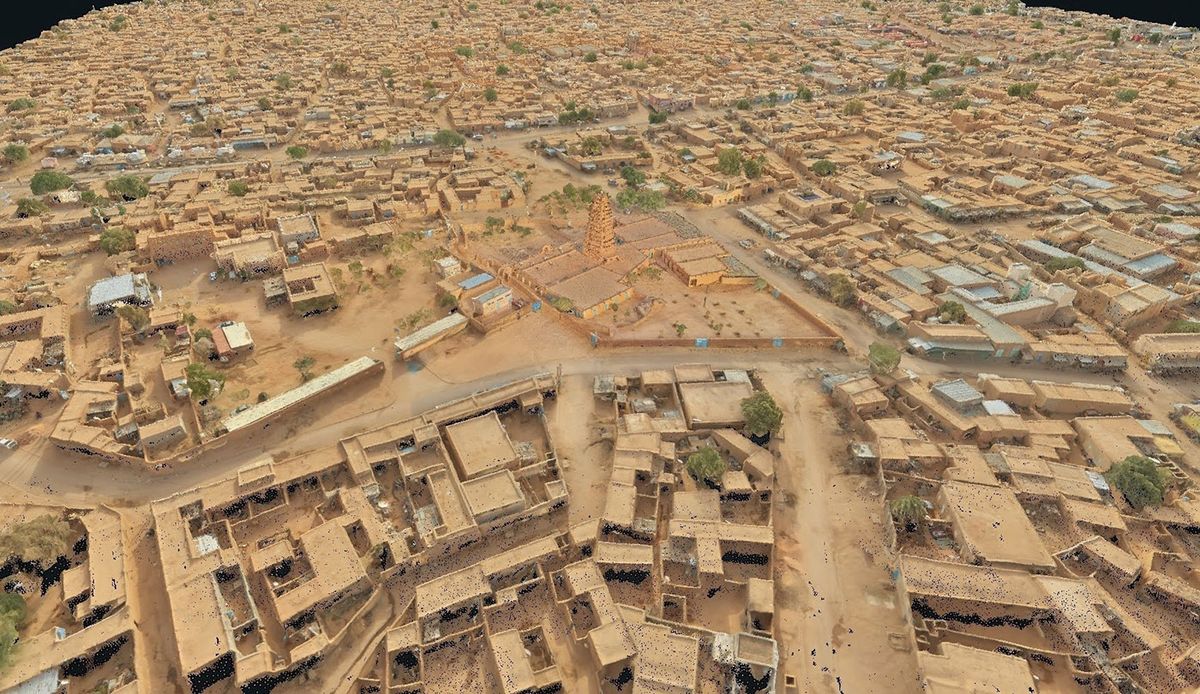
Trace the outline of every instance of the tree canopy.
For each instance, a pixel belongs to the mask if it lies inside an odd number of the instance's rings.
[[[853,282],[844,274],[837,274],[832,277],[830,284],[830,296],[834,303],[843,307],[847,307],[851,305],[855,302],[857,295],[857,288]]]
[[[1157,506],[1162,503],[1167,486],[1167,478],[1153,461],[1143,456],[1133,455],[1113,465],[1105,476],[1109,482],[1118,490],[1133,507],[1139,510],[1148,506]]]
[[[836,172],[836,164],[827,159],[820,159],[813,163],[810,168],[812,172],[818,176],[825,177],[831,175]]]
[[[22,162],[28,159],[29,155],[28,148],[23,145],[12,143],[5,146],[2,153],[4,160],[8,163],[13,164]]]
[[[620,207],[626,209],[635,209],[648,212],[662,209],[666,203],[663,193],[654,190],[625,188],[616,196],[616,204]]]
[[[74,183],[73,179],[65,174],[55,171],[39,171],[32,176],[30,180],[30,189],[36,195],[42,195],[47,193],[70,188]]]
[[[726,462],[717,450],[710,446],[706,446],[691,454],[686,461],[686,467],[689,473],[696,479],[712,486],[719,484],[727,468]]]
[[[939,318],[944,322],[949,323],[962,323],[965,319],[967,314],[963,305],[959,302],[950,300],[944,302],[939,306],[938,311]]]
[[[149,194],[149,189],[145,180],[133,175],[126,174],[106,181],[105,188],[110,196],[130,201],[142,198]]]
[[[299,160],[308,156],[308,150],[306,147],[298,145],[291,145],[286,150],[286,154],[291,158],[295,160]]]
[[[1010,85],[1007,89],[1008,96],[1027,99],[1038,89],[1038,84],[1033,82],[1019,82]]]
[[[1074,257],[1069,257],[1065,258],[1054,258],[1046,262],[1043,266],[1047,271],[1053,273],[1061,270],[1077,268],[1082,269],[1086,266],[1081,258]]]
[[[926,519],[928,510],[923,500],[913,494],[895,498],[890,504],[890,511],[893,518],[898,522],[908,526],[920,525]]]
[[[446,129],[442,129],[435,134],[433,139],[435,144],[441,147],[449,149],[461,146],[465,144],[465,138],[461,135],[453,130]]]
[[[626,166],[622,167],[620,174],[629,186],[634,187],[638,187],[645,183],[646,179],[646,175],[638,169],[632,166]]]
[[[191,393],[192,397],[203,400],[212,396],[224,382],[225,378],[221,373],[209,368],[205,364],[197,362],[185,366],[185,373],[187,386]]]
[[[738,149],[731,147],[727,147],[719,152],[716,168],[719,172],[727,175],[734,176],[740,173],[742,165],[742,155]]]
[[[34,217],[49,213],[49,207],[39,199],[26,197],[18,199],[17,204],[17,213],[19,217]]]
[[[874,342],[869,346],[868,359],[869,367],[872,373],[882,375],[891,374],[898,366],[901,359],[901,353],[895,348],[885,343],[879,342]]]
[[[7,665],[12,652],[15,648],[19,633],[18,628],[25,619],[26,613],[26,606],[24,598],[20,595],[15,593],[0,593],[0,671]]]
[[[140,332],[146,328],[150,323],[149,312],[144,308],[130,304],[124,304],[116,307],[115,311],[117,315],[128,323],[135,331]]]
[[[760,437],[778,432],[782,424],[783,413],[769,392],[759,391],[741,401],[741,411],[746,423],[747,429],[755,436]]]
[[[69,523],[61,517],[47,514],[14,524],[0,536],[0,557],[6,561],[14,557],[43,566],[48,566],[69,551],[72,533]]]
[[[101,248],[109,256],[124,252],[133,250],[136,246],[136,241],[135,232],[127,228],[118,226],[105,229],[101,232],[99,243]]]

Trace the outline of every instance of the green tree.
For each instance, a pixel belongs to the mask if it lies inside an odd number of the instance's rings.
[[[843,114],[847,116],[856,116],[861,115],[864,111],[865,106],[863,101],[859,99],[851,99],[844,104],[843,109]]]
[[[19,635],[16,624],[8,619],[0,618],[0,670],[3,670],[9,663],[16,648]]]
[[[649,124],[661,124],[666,122],[668,118],[668,114],[665,112],[658,112],[654,111],[649,114]]]
[[[442,129],[435,134],[433,139],[434,143],[440,147],[447,149],[463,146],[465,143],[465,138],[457,132],[447,129]]]
[[[70,188],[74,183],[73,179],[65,174],[55,171],[39,171],[32,176],[30,180],[30,189],[36,195],[42,195],[47,193]]]
[[[1171,322],[1165,327],[1164,332],[1169,333],[1186,333],[1191,334],[1200,333],[1200,322],[1186,319],[1178,319]]]
[[[797,89],[797,96],[801,101],[806,102],[811,102],[813,98],[813,92],[808,87],[802,86]]]
[[[10,164],[14,164],[26,161],[29,157],[29,153],[28,148],[23,145],[12,143],[5,146],[2,153],[4,160]]]
[[[874,342],[869,346],[868,357],[868,364],[872,373],[879,375],[884,375],[892,373],[900,363],[901,357],[899,350],[885,343],[879,342]]]
[[[598,58],[596,51],[588,51],[584,57],[584,61],[589,63],[593,63],[597,62]]]
[[[314,358],[306,355],[295,360],[293,366],[299,373],[303,381],[311,380],[313,376],[311,369],[316,363]]]
[[[830,296],[833,302],[839,306],[846,307],[853,305],[857,299],[857,288],[850,278],[843,274],[838,273],[832,276],[830,283]]]
[[[498,99],[498,94],[496,88],[489,87],[484,90],[483,95],[487,102],[494,102]]]
[[[765,168],[766,160],[761,154],[754,158],[744,159],[742,163],[743,172],[748,179],[755,179],[760,178]]]
[[[100,132],[103,137],[111,139],[119,137],[125,133],[125,129],[119,124],[114,124]]]
[[[1053,273],[1063,270],[1070,269],[1082,269],[1086,267],[1084,262],[1080,257],[1053,258],[1042,265],[1048,272]]]
[[[145,197],[150,193],[146,181],[136,176],[126,174],[106,181],[105,188],[111,197],[118,200],[132,201]]]
[[[1114,27],[1106,32],[1105,36],[1113,45],[1117,45],[1121,41],[1122,30],[1118,27]]]
[[[141,333],[150,323],[150,318],[149,313],[146,309],[136,305],[130,304],[123,304],[116,307],[115,311],[117,315],[132,327],[135,332]]]
[[[204,364],[198,362],[189,364],[185,368],[186,385],[190,392],[192,397],[198,400],[206,400],[215,394],[224,383],[225,379],[224,375],[210,368]]]
[[[782,424],[783,413],[769,392],[763,391],[757,391],[751,396],[740,401],[741,411],[746,423],[747,430],[756,437],[761,437],[778,432]]]
[[[812,172],[818,176],[823,177],[829,176],[835,173],[837,169],[836,165],[831,161],[827,159],[820,159],[812,164],[810,168]]]
[[[232,180],[227,187],[227,191],[231,196],[242,197],[246,195],[248,191],[248,186],[244,181],[238,180]]]
[[[672,326],[676,332],[678,338],[682,338],[688,329],[686,324],[680,323],[676,323]]]
[[[928,511],[924,501],[916,495],[905,495],[892,500],[890,504],[890,511],[893,518],[907,528],[914,528],[921,525],[925,521]]]
[[[715,486],[719,484],[727,468],[726,462],[717,449],[710,446],[706,446],[689,455],[686,462],[686,469],[693,478],[710,486]]]
[[[1006,9],[1006,13],[1011,16],[1018,16],[1019,6],[1018,0],[1010,0],[1007,5]]]
[[[908,77],[906,70],[902,68],[896,68],[887,75],[887,86],[895,88],[901,88],[907,85]]]
[[[741,171],[742,165],[742,156],[739,150],[732,147],[728,147],[721,150],[718,155],[718,161],[716,165],[717,171],[725,175],[734,176],[738,175]]]
[[[293,86],[293,80],[289,73],[284,72],[277,75],[274,81],[277,89],[283,91],[289,91]]]
[[[455,48],[455,53],[460,56],[465,58],[469,58],[473,57],[474,53],[473,47],[465,46],[459,46]]]
[[[939,318],[944,322],[949,323],[962,323],[965,319],[967,314],[963,305],[959,302],[950,300],[944,302],[939,306],[938,311]]]
[[[28,98],[22,97],[9,102],[6,107],[6,111],[10,113],[32,109],[36,107],[36,102]]]
[[[975,16],[979,16],[984,14],[984,7],[979,4],[974,4],[969,9],[969,14]]]
[[[745,98],[739,98],[735,104],[735,108],[742,110],[749,110],[751,107],[751,103],[749,99]]]
[[[648,212],[659,210],[665,207],[666,201],[663,193],[654,190],[625,188],[617,195],[616,202],[618,206],[624,209],[637,209],[641,211]]]
[[[1161,505],[1167,486],[1167,478],[1152,460],[1143,456],[1133,455],[1113,465],[1105,475],[1107,479],[1125,498],[1136,509]]]
[[[272,105],[270,100],[264,96],[258,99],[257,104],[258,109],[262,111],[268,111],[272,109]]]
[[[1117,90],[1114,95],[1118,101],[1124,103],[1129,103],[1137,99],[1139,94],[1137,90],[1129,88]]]
[[[622,167],[620,174],[627,184],[632,187],[638,187],[645,183],[646,179],[646,175],[638,169],[632,166],[626,166]]]
[[[507,65],[499,64],[495,70],[496,75],[501,76],[505,76],[509,74],[510,70]]]
[[[926,67],[925,71],[921,76],[919,81],[923,84],[928,84],[932,81],[944,75],[946,71],[946,66],[939,63],[935,63]]]
[[[73,532],[69,523],[59,516],[46,514],[13,524],[0,537],[0,556],[5,564],[9,559],[18,558],[47,568],[70,550]]]
[[[100,237],[99,244],[102,250],[108,255],[112,255],[133,250],[136,246],[136,237],[135,232],[124,227],[117,226],[107,228],[101,232]]]
[[[17,204],[17,213],[18,217],[26,218],[40,216],[48,213],[49,209],[47,205],[39,199],[26,197],[18,199]]]
[[[348,76],[350,72],[349,66],[345,62],[337,61],[332,64],[329,71],[331,76],[339,78],[344,78]]]
[[[286,154],[291,158],[295,160],[301,160],[308,156],[308,150],[306,147],[298,145],[291,145],[286,150]]]
[[[1031,82],[1020,82],[1010,85],[1007,89],[1008,96],[1028,99],[1036,90],[1039,84]]]
[[[18,305],[11,301],[3,299],[0,299],[0,315],[9,315],[18,311],[19,309]]]

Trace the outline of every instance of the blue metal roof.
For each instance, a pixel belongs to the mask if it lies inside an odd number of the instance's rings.
[[[486,283],[492,280],[493,276],[487,273],[480,273],[459,282],[458,285],[461,289],[468,290],[473,289]]]

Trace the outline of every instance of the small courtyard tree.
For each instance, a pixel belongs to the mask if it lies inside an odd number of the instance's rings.
[[[686,468],[693,478],[710,486],[716,486],[721,480],[726,470],[726,463],[718,451],[709,445],[691,454],[686,461]]]
[[[939,318],[944,322],[949,323],[962,323],[966,317],[966,312],[964,306],[960,303],[956,301],[945,301],[939,306],[938,311]]]
[[[131,304],[124,304],[116,307],[115,311],[118,316],[130,325],[136,332],[141,333],[150,323],[149,311],[139,306]]]
[[[47,514],[13,524],[0,537],[0,563],[6,563],[10,560],[16,558],[42,566],[50,566],[69,551],[72,531],[68,522],[59,516]]]
[[[105,189],[114,200],[120,200],[133,201],[144,197],[150,193],[146,181],[134,175],[122,175],[105,182]]]
[[[927,508],[924,501],[916,495],[906,495],[894,499],[890,504],[890,511],[893,518],[907,529],[912,529],[922,524],[927,516]]]
[[[756,437],[762,437],[778,432],[782,424],[783,413],[769,392],[759,391],[741,401],[741,409],[748,431]]]
[[[885,343],[879,342],[874,342],[869,346],[868,361],[870,370],[873,374],[884,375],[892,373],[899,365],[901,358],[901,353],[895,348]]]
[[[294,361],[293,366],[300,374],[303,381],[311,380],[313,375],[311,369],[316,363],[313,357],[306,355]]]
[[[185,373],[187,386],[193,397],[199,400],[206,400],[217,392],[225,379],[223,375],[202,363],[193,363],[185,367]]]
[[[845,307],[851,306],[855,302],[857,295],[857,289],[853,282],[845,274],[836,274],[831,278],[829,291],[830,296],[834,303],[840,306]]]
[[[1157,506],[1162,503],[1167,486],[1166,477],[1153,461],[1143,456],[1132,455],[1113,465],[1105,476],[1108,480],[1125,498],[1133,507],[1139,510],[1148,506]]]
[[[108,228],[101,232],[99,242],[100,248],[109,256],[132,250],[136,247],[135,232],[127,228],[118,226]]]

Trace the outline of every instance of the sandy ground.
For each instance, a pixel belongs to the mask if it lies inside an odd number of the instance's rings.
[[[837,423],[811,372],[794,371],[764,374],[764,385],[775,395],[784,412],[784,440],[773,442],[782,460],[777,470],[780,503],[776,506],[776,599],[782,673],[796,676],[802,692],[882,692],[905,691],[916,685],[915,654],[891,649],[888,634],[906,629],[890,583],[880,515],[881,501],[873,478],[843,472],[840,464],[845,458],[846,438],[838,432]]]
[[[823,334],[818,327],[764,290],[758,290],[751,286],[714,286],[702,288],[689,288],[668,270],[657,276],[643,274],[634,285],[639,294],[656,301],[654,308],[644,320],[618,330],[617,336],[636,338],[677,338],[677,324],[685,327],[684,337],[711,337],[760,338],[817,336]],[[630,320],[631,305],[627,304],[611,318],[622,323]],[[607,321],[609,317],[606,313],[600,320]]]

